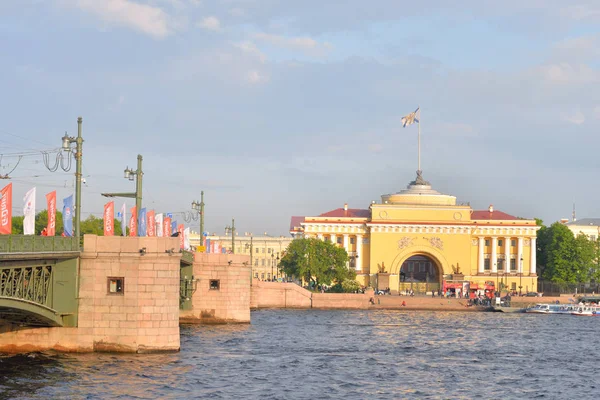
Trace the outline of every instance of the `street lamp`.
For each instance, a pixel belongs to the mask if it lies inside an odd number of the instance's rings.
[[[226,234],[227,234],[229,230],[231,232],[232,248],[232,254],[235,254],[235,222],[233,218],[232,217],[232,222],[231,226],[226,226],[225,228]]]
[[[277,253],[276,262],[276,278],[278,278],[279,272],[279,265],[280,259],[279,252]]]
[[[275,254],[273,253],[271,253],[272,258],[271,269],[271,281],[273,281],[273,275],[274,277],[273,273],[275,258]]]
[[[81,234],[80,230],[81,212],[81,194],[82,172],[82,146],[83,142],[82,133],[82,117],[78,117],[77,124],[78,122],[78,133],[77,137],[71,137],[66,134],[62,137],[62,150],[68,153],[72,152],[71,144],[76,143],[74,155],[76,161],[75,184],[75,214],[74,218],[75,222],[74,235],[77,239],[77,245],[80,246],[80,238]],[[70,163],[69,166],[66,170],[70,169]]]
[[[135,178],[136,184],[136,188],[135,192],[121,193],[100,193],[105,197],[115,197],[136,198],[136,211],[135,220],[139,228],[140,224],[139,217],[141,211],[142,203],[142,179],[143,175],[142,164],[143,156],[138,154],[137,159],[137,170],[130,169],[128,166],[124,171],[124,178],[133,181]],[[123,232],[124,237],[127,232]],[[139,236],[139,229],[138,234]]]
[[[520,259],[520,263],[519,278],[519,296],[522,296],[522,282],[523,264],[523,258],[521,255]]]
[[[192,202],[192,209],[196,210],[198,212],[200,221],[199,242],[199,246],[204,246],[204,242],[203,237],[204,233],[204,206],[205,204],[203,199],[204,197],[204,193],[205,192],[201,191],[201,202],[195,201]]]

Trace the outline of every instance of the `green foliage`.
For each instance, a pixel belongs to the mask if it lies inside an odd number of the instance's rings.
[[[570,229],[560,222],[556,222],[549,227],[542,226],[538,232],[537,249],[538,262],[542,279],[558,283],[570,283],[587,282],[597,274],[598,254],[598,241],[590,241],[586,236],[581,234],[575,237]]]
[[[353,293],[358,292],[361,288],[359,283],[355,280],[345,279],[341,284],[342,288],[345,293]]]
[[[89,217],[81,221],[80,227],[82,236],[84,234],[94,234],[102,236],[104,231],[103,219],[90,215]],[[40,235],[43,229],[47,227],[48,219],[47,210],[43,210],[35,215],[35,234]],[[12,221],[12,234],[24,234],[23,225],[23,216],[13,216]],[[62,234],[64,229],[63,224],[62,212],[57,211],[56,216],[56,235],[59,236]],[[122,233],[121,227],[119,221],[114,221],[114,231],[116,236],[120,236]]]
[[[351,270],[346,267],[348,260],[348,256],[346,250],[330,242],[326,242],[315,238],[307,239],[296,239],[289,245],[286,253],[282,259],[280,264],[284,272],[289,276],[295,276],[301,278],[305,281],[310,283],[316,287],[322,284],[328,285],[335,281],[337,283],[342,282],[346,279],[355,279],[356,275],[355,271]]]

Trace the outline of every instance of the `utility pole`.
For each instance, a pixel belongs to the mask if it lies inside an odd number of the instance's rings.
[[[232,254],[235,254],[235,221],[232,217],[232,224],[231,226],[227,226],[225,227],[226,233],[228,229],[229,230],[231,231],[232,249]]]
[[[204,198],[204,193],[205,192],[201,191],[200,213],[200,244],[198,245],[203,246],[204,244],[203,236],[204,230],[204,205],[205,207]]]
[[[142,178],[143,174],[142,165],[143,156],[138,154],[137,159],[137,170],[132,170],[127,167],[124,171],[124,178],[131,181],[135,179],[136,181],[136,191],[132,193],[101,193],[102,196],[107,197],[115,197],[136,198],[136,213],[135,220],[137,224],[138,230],[140,225],[139,217],[141,209],[142,203]],[[126,231],[122,234],[126,235]],[[138,233],[139,236],[139,230]]]
[[[75,211],[75,236],[77,239],[78,246],[80,245],[81,233],[80,229],[81,213],[81,190],[82,168],[82,145],[83,141],[82,136],[82,117],[78,117],[77,124],[78,122],[78,135],[76,139],[76,152],[75,156],[76,160],[76,170],[75,174],[76,180],[76,188]]]

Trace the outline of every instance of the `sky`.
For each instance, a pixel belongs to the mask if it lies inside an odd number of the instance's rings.
[[[594,0],[463,0],[457,4],[443,0],[415,2],[400,0],[301,0],[3,0],[0,4],[0,175],[9,176],[0,185],[13,182],[15,215],[22,214],[22,198],[31,187],[37,187],[37,209],[45,208],[44,194],[57,189],[59,201],[73,192],[75,170],[51,172],[63,134],[77,136],[77,116],[83,117],[83,173],[82,216],[101,215],[106,199],[101,192],[134,192],[135,184],[123,178],[125,167],[136,168],[137,154],[143,155],[143,203],[145,208],[174,213],[180,223],[204,190],[206,231],[222,234],[233,217],[239,233],[287,235],[291,215],[316,215],[341,207],[366,208],[383,194],[399,192],[414,178],[417,167],[417,125],[402,128],[401,117],[421,107],[421,165],[424,177],[439,191],[479,209],[493,208],[524,218],[542,218],[546,224],[570,216],[575,203],[578,218],[600,217],[598,148],[600,144],[600,3]],[[126,200],[116,199],[115,210]],[[188,225],[197,230],[197,220]]]

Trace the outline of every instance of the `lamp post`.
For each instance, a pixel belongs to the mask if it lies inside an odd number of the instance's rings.
[[[495,267],[496,265],[497,274],[496,291],[495,297],[499,297],[499,271],[497,267],[497,263],[494,263]]]
[[[205,204],[203,198],[204,200],[204,193],[205,192],[201,191],[201,202],[195,201],[192,202],[192,209],[196,210],[199,214],[200,223],[199,240],[199,246],[204,246],[203,234],[204,230],[204,208]]]
[[[231,226],[226,226],[225,228],[226,232],[230,231],[231,232],[232,250],[232,254],[235,254],[235,221],[232,217],[232,222]]]
[[[135,220],[138,227],[140,224],[139,217],[141,209],[142,203],[142,179],[143,175],[142,164],[143,156],[138,154],[137,159],[137,169],[133,170],[128,167],[124,170],[124,178],[131,181],[136,180],[136,188],[135,192],[131,193],[102,193],[102,196],[107,197],[115,197],[136,198],[136,211]],[[127,232],[123,232],[124,237]],[[138,233],[139,236],[139,230]]]
[[[523,258],[521,255],[520,260],[519,277],[519,296],[522,296],[522,277],[523,269],[522,271],[523,265]]]
[[[71,137],[66,134],[62,137],[62,150],[65,152],[72,152],[71,143],[75,143],[76,145],[74,156],[76,160],[75,185],[75,222],[74,235],[77,239],[77,245],[80,246],[80,240],[81,234],[80,230],[81,212],[81,191],[82,169],[82,146],[83,142],[82,133],[82,117],[78,117],[77,124],[78,122],[78,133],[77,138]]]
[[[273,273],[275,258],[275,254],[273,253],[271,253],[272,262],[271,265],[271,281],[273,281],[273,275],[274,277]]]

